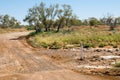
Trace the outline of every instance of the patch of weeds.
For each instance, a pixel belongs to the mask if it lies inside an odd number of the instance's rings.
[[[50,46],[44,42],[40,43],[40,45],[44,48],[48,48]]]
[[[91,43],[84,43],[83,46],[85,48],[95,47],[95,45]]]
[[[113,48],[118,48],[118,46],[116,45],[114,45]]]
[[[28,25],[27,30],[34,30],[34,27],[33,26],[29,26]]]
[[[32,32],[27,36],[35,36],[36,34],[36,32]]]
[[[105,47],[107,45],[104,43],[100,43],[99,46],[101,48]]]
[[[115,48],[119,47],[116,45],[120,45],[120,33],[114,33],[114,34],[111,32],[110,36],[108,32],[94,31],[93,31],[86,29],[82,29],[84,30],[68,31],[64,30],[56,33],[57,32],[52,31],[48,32],[44,32],[38,33],[37,34],[34,32],[33,32],[29,34],[30,36],[29,40],[31,41],[29,42],[33,45],[36,46],[41,47],[41,46],[45,48],[56,49],[63,48],[76,47],[80,47],[80,44],[82,41],[84,48],[95,47],[113,46]],[[66,45],[68,46],[70,47],[66,47]],[[33,39],[31,40],[30,40],[31,38]]]
[[[119,67],[120,69],[120,62],[116,62],[113,66],[114,67]]]
[[[62,47],[61,44],[55,41],[56,42],[54,42],[50,44],[49,45],[49,49],[60,49]]]

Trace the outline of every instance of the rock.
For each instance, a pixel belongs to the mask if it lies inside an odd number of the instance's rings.
[[[119,51],[120,49],[118,48],[116,49],[115,50],[115,51]]]
[[[113,53],[114,50],[112,49],[108,49],[107,52]]]
[[[75,46],[73,45],[66,45],[67,48],[73,48]]]
[[[112,62],[111,65],[114,65],[115,63],[116,62]]]
[[[120,59],[120,56],[117,56],[111,55],[109,56],[100,56],[100,58],[107,59]]]
[[[95,52],[101,52],[103,50],[99,49],[95,49]]]
[[[100,56],[97,55],[93,56],[93,58],[100,58],[98,57]]]

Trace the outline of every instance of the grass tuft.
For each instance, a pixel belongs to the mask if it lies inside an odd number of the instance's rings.
[[[120,62],[116,62],[113,66],[114,67],[119,67],[120,69]]]

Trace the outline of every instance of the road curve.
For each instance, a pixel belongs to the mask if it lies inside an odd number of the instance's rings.
[[[35,55],[36,51],[24,45],[19,39],[20,36],[24,36],[30,33],[28,32],[13,32],[15,33],[10,33],[0,34],[0,80],[115,80],[113,79],[108,79],[107,77],[95,76],[87,75],[79,73],[74,72],[70,70],[65,69],[46,59],[42,56]],[[43,54],[40,52],[39,52],[39,53]]]

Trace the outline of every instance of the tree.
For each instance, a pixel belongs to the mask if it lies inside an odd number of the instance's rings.
[[[103,18],[102,18],[99,20],[101,24],[102,25],[106,25],[107,24],[106,21],[107,21],[105,17]]]
[[[82,25],[88,26],[89,25],[89,21],[86,19],[82,21]]]
[[[93,17],[89,19],[89,22],[90,26],[94,26],[98,25],[98,20],[95,18]]]
[[[75,15],[71,17],[70,21],[70,25],[77,26],[81,26],[82,25],[82,21],[79,19],[77,19],[79,18]]]
[[[21,23],[17,21],[14,17],[10,17],[10,16],[6,14],[7,15],[0,15],[0,24],[1,24],[3,28],[8,28],[9,27],[14,28],[19,26],[20,24]]]
[[[4,17],[3,15],[3,26],[5,27],[9,27],[9,15],[5,15]]]
[[[63,12],[65,19],[65,24],[66,26],[70,26],[69,22],[72,17],[72,10],[70,5],[68,5],[64,4],[63,6],[63,10],[64,14]]]
[[[3,18],[2,14],[1,16],[0,14],[0,24],[2,24]]]
[[[57,33],[61,27],[65,25],[64,22],[65,18],[63,12],[63,10],[61,9],[59,10],[58,11],[58,16],[57,14],[58,18],[57,23],[58,23],[57,28]]]
[[[14,28],[15,27],[19,26],[19,24],[21,23],[17,22],[17,20],[13,17],[12,16],[9,22],[9,26]]]
[[[57,13],[56,11],[57,9],[58,8],[57,5],[55,6],[50,5],[49,9],[48,7],[47,9],[45,5],[42,1],[40,4],[40,5],[34,7],[29,9],[28,14],[24,20],[25,21],[26,21],[31,25],[35,27],[36,31],[36,32],[41,30],[42,27],[39,25],[42,25],[45,29],[45,31],[48,31],[50,28]],[[56,10],[55,9],[56,7]]]
[[[106,15],[103,19],[104,24],[108,25],[109,27],[110,25],[110,31],[113,30],[115,29],[113,28],[115,28],[117,23],[117,19],[110,14],[108,12],[107,17]]]
[[[45,7],[47,6],[42,2],[41,1],[40,5],[37,5],[32,8],[29,9],[28,14],[25,18],[24,21],[27,21],[29,24],[30,25],[34,26],[36,30],[36,32],[41,30],[42,29],[40,28],[44,28],[45,31],[50,31],[52,27],[53,28],[57,28],[57,32],[58,32],[60,28],[66,25],[67,26],[69,26],[71,15],[72,17],[72,11],[71,6],[67,5],[63,5],[61,9],[58,4],[54,5],[50,5],[49,7]],[[40,26],[42,25],[43,27]],[[40,30],[38,30],[39,28]]]
[[[38,20],[38,16],[37,12],[36,7],[32,7],[34,8],[31,8],[27,11],[29,12],[25,19],[23,20],[28,22],[30,26],[34,26],[36,30],[36,33],[40,27],[38,26],[39,22],[38,23],[39,18]]]
[[[119,25],[120,25],[120,17],[117,17],[116,20],[116,24]]]
[[[71,6],[69,5],[64,4],[62,7],[63,7],[63,9],[59,9],[58,12],[58,16],[57,14],[58,18],[58,22],[57,33],[59,30],[62,26],[66,26],[70,27],[71,26],[72,12]]]
[[[56,27],[54,26],[55,24],[55,20],[56,16],[58,13],[59,5],[57,4],[55,5],[50,5],[47,11],[49,15],[49,20],[47,20],[48,26],[48,28],[49,32],[51,27]]]

